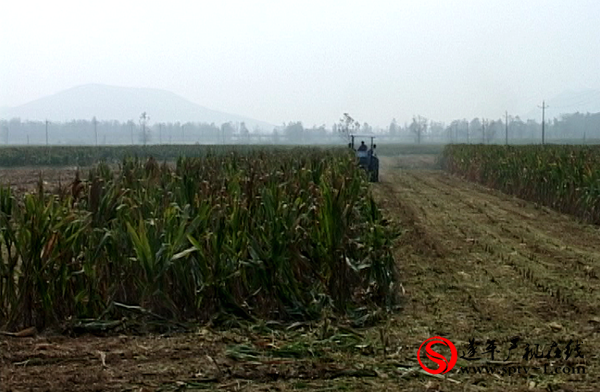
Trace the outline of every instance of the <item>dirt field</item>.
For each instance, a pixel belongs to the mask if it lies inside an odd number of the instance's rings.
[[[10,185],[13,190],[18,193],[28,192],[32,192],[36,190],[41,176],[45,187],[51,190],[57,187],[60,182],[63,185],[68,185],[75,177],[77,171],[77,167],[23,167],[21,168],[5,168],[0,170],[0,184],[5,185]],[[87,174],[87,169],[82,169],[80,173],[82,180]]]
[[[224,390],[285,390],[532,391],[600,391],[600,361],[594,348],[600,344],[599,284],[600,264],[600,229],[578,223],[574,219],[455,178],[435,169],[432,156],[417,156],[383,160],[380,183],[373,190],[386,214],[406,230],[396,247],[402,282],[403,306],[385,325],[358,331],[330,324],[293,326],[285,329],[274,326],[250,326],[224,332],[206,327],[187,335],[141,337],[127,336],[69,338],[50,335],[21,338],[0,336],[0,391],[42,390],[71,391],[129,390],[136,391],[217,389]],[[426,339],[436,336],[447,338],[458,348],[457,366],[444,376],[433,376],[421,371],[417,358],[418,348]],[[423,363],[435,370],[437,366],[422,353]],[[478,345],[476,352],[468,352],[469,340]],[[449,358],[449,351],[434,349]],[[509,350],[513,339],[517,348]]]

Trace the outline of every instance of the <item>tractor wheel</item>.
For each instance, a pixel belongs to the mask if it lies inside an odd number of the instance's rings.
[[[379,160],[376,158],[374,158],[371,165],[370,170],[370,178],[371,182],[379,182]]]
[[[379,182],[379,169],[377,168],[371,172],[371,182]]]

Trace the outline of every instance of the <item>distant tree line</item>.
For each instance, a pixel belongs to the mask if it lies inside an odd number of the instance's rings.
[[[412,140],[416,143],[428,142],[488,144],[493,143],[503,143],[507,140],[512,143],[541,141],[542,133],[542,123],[530,119],[525,121],[518,116],[491,120],[481,118],[454,120],[448,124],[440,122],[433,121],[421,116],[414,116],[411,122],[400,126],[395,119],[390,124],[386,133],[392,139]],[[591,139],[600,140],[600,113],[575,113],[573,114],[565,114],[546,122],[544,131],[546,141],[585,141]]]
[[[167,122],[150,124],[148,115],[144,112],[138,121],[130,120],[126,122],[99,120],[95,118],[88,120],[74,120],[65,122],[25,121],[18,118],[7,120],[0,120],[0,145],[46,145],[46,129],[48,133],[48,144],[53,145],[134,145],[157,144],[238,144],[256,143],[285,144],[303,144],[335,142],[335,135],[323,125],[306,128],[300,121],[287,123],[269,132],[262,132],[256,129],[251,131],[244,122],[236,123],[230,122],[221,124],[194,122]]]
[[[340,136],[344,121],[334,124],[329,128],[325,125],[305,127],[301,121],[285,123],[271,131],[250,130],[244,122],[219,124],[195,122],[167,122],[150,124],[148,115],[144,112],[137,121],[131,120],[125,122],[100,120],[95,118],[87,120],[74,120],[65,122],[25,121],[18,118],[0,121],[0,145],[45,145],[47,140],[50,145],[128,145],[167,144],[336,144],[341,142]],[[437,122],[421,116],[414,116],[412,121],[401,125],[394,119],[386,129],[372,127],[369,123],[352,120],[352,133],[377,135],[385,141],[403,143],[505,143],[508,134],[508,143],[527,143],[541,141],[542,125],[534,120],[523,120],[517,116],[497,119],[480,118],[455,120],[449,123]],[[600,113],[565,114],[545,122],[545,138],[547,142],[558,141],[582,142],[600,139]]]
[[[239,131],[240,126],[232,123],[227,123],[220,126],[206,123],[176,122],[149,124],[148,118],[143,117],[138,121],[130,120],[126,122],[99,120],[94,119],[86,120],[74,120],[66,122],[50,122],[47,126],[44,121],[23,121],[17,117],[10,120],[0,120],[0,144],[37,145],[46,144],[46,125],[48,128],[49,144],[105,145],[168,144],[219,143],[231,139],[233,134]]]

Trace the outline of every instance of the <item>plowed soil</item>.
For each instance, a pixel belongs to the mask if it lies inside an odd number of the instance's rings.
[[[405,230],[395,249],[402,281],[402,308],[384,324],[358,331],[342,328],[338,324],[296,325],[289,329],[262,325],[217,332],[209,327],[199,328],[197,333],[169,336],[86,336],[71,338],[49,334],[22,338],[0,336],[0,391],[51,390],[64,391],[119,390],[151,391],[160,390],[291,390],[532,391],[600,391],[600,362],[595,348],[600,347],[599,281],[600,269],[600,229],[580,223],[573,218],[459,179],[435,169],[433,156],[383,159],[380,182],[372,189],[386,215]],[[425,373],[418,364],[417,351],[424,341],[435,336],[447,338],[456,346],[459,358],[454,368],[443,376]],[[437,366],[421,352],[423,364],[437,370]],[[451,353],[435,345],[435,350],[449,358]],[[476,352],[468,352],[469,341],[476,345]],[[515,340],[516,348],[509,352],[510,340]]]

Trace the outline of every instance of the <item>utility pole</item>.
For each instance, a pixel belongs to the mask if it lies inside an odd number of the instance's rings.
[[[542,110],[542,145],[545,144],[545,111],[549,106],[546,105],[544,100],[543,103],[540,107]]]
[[[585,144],[586,140],[587,126],[589,114],[588,112],[584,118],[584,129],[583,140],[583,144]]]
[[[508,145],[508,113],[506,110],[505,115],[505,144]]]
[[[97,148],[98,146],[98,141],[97,124],[97,120],[95,116],[94,116],[92,121],[93,121],[95,136],[95,142]]]
[[[467,140],[467,144],[470,144],[470,132],[469,127],[470,125],[468,120],[466,120],[466,124]]]
[[[146,126],[150,118],[147,114],[146,112],[143,112],[140,117],[140,123],[142,127],[142,137],[144,146],[146,146],[147,142],[148,136],[146,132]]]
[[[483,144],[485,144],[485,132],[486,120],[482,120],[482,136]]]
[[[47,158],[49,164],[50,162],[50,152],[49,145],[48,130],[48,126],[49,122],[47,119],[45,122],[46,146],[47,152]]]

